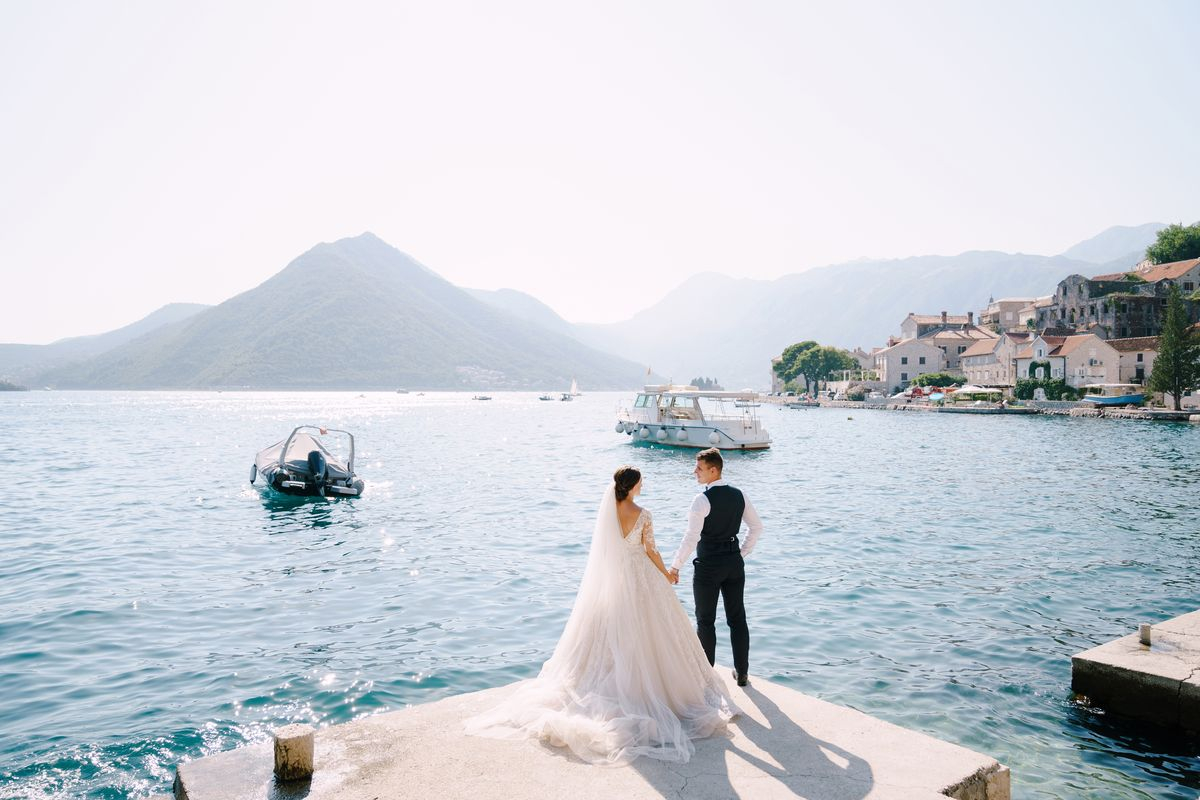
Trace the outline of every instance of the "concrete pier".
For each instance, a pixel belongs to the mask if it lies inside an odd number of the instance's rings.
[[[513,690],[513,685],[469,694],[320,730],[315,736],[315,771],[310,781],[275,783],[271,742],[185,763],[178,766],[175,788],[176,800],[240,800],[296,798],[319,800],[510,798],[568,797],[575,800],[675,798],[703,800],[798,798],[817,800],[937,800],[948,796],[964,800],[1009,800],[1010,771],[990,757],[879,720],[859,712],[824,702],[756,677],[748,688],[729,687],[744,714],[731,724],[728,735],[698,741],[696,754],[688,764],[669,764],[644,758],[627,767],[608,768],[589,765],[561,750],[530,741],[501,741],[463,735],[462,720],[493,706]]]
[[[1200,730],[1200,610],[1149,626],[1150,645],[1144,644],[1139,631],[1072,656],[1072,688],[1095,705],[1113,712],[1146,720],[1168,727]]]

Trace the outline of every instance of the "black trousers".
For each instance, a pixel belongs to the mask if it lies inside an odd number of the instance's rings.
[[[748,672],[749,635],[743,598],[745,583],[744,561],[740,553],[736,552],[724,553],[694,559],[693,591],[696,611],[697,633],[710,664],[715,664],[716,636],[715,625],[718,594],[721,598],[730,635],[735,670],[743,674]]]

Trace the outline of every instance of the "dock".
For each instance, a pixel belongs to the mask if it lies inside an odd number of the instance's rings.
[[[1139,632],[1128,635],[1078,654],[1072,657],[1072,689],[1092,704],[1114,713],[1146,720],[1165,727],[1200,731],[1200,610],[1165,621],[1150,625],[1147,638]]]
[[[768,680],[753,677],[750,687],[727,685],[743,713],[731,723],[727,734],[696,741],[696,755],[685,765],[640,758],[630,766],[609,768],[590,765],[557,748],[531,741],[509,741],[467,737],[462,731],[463,720],[501,702],[518,684],[466,694],[318,730],[314,740],[315,771],[309,780],[275,783],[271,741],[179,764],[174,789],[176,800],[281,800],[292,797],[313,800],[426,799],[532,798],[563,797],[573,800],[642,800],[674,798],[703,800],[801,798],[812,800],[1010,800],[1010,771],[993,758],[804,694]]]

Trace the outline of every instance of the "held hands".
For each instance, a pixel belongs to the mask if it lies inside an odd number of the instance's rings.
[[[679,580],[679,571],[674,568],[670,568],[665,574],[667,580],[670,584],[674,585],[678,584]]]

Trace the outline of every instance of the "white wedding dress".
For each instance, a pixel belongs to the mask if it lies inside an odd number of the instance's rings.
[[[622,536],[612,487],[601,502],[587,564],[572,612],[554,652],[535,679],[523,682],[501,705],[466,721],[467,733],[496,738],[534,738],[568,749],[590,763],[618,765],[642,756],[685,763],[695,750],[691,740],[712,735],[738,712],[725,685],[710,666],[687,615],[670,585],[646,555],[654,546],[651,512],[643,510],[628,535]]]

